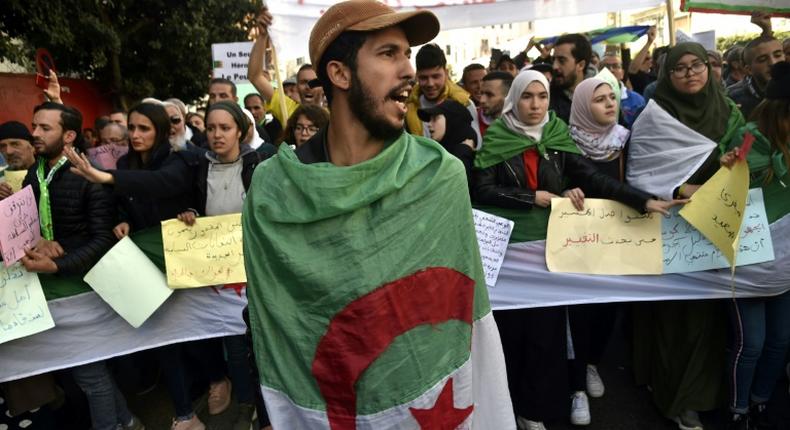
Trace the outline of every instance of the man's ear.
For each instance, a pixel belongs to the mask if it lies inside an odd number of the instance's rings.
[[[69,145],[73,145],[75,141],[77,136],[76,132],[72,130],[69,130],[64,132],[63,136],[63,140],[65,144]]]
[[[329,79],[332,85],[342,90],[348,90],[351,85],[351,70],[346,65],[339,61],[333,60],[328,63],[326,71]]]
[[[576,63],[577,70],[580,70],[577,68],[581,67],[580,71],[583,77],[584,76],[586,75],[587,64],[588,64],[586,60],[581,60]]]

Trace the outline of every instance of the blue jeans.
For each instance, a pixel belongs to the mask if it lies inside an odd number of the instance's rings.
[[[118,389],[104,361],[101,361],[71,368],[76,383],[86,395],[89,405],[93,430],[115,430],[119,424],[126,425],[130,423],[132,417],[122,393]]]
[[[733,299],[730,303],[730,318],[732,326],[732,337],[728,363],[728,378],[730,386],[730,409],[738,414],[748,412],[750,397],[753,403],[762,403],[769,400],[776,384],[781,375],[785,365],[785,359],[790,343],[790,291],[777,296],[761,298]]]

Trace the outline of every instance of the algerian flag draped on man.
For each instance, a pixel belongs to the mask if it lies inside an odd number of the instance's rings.
[[[515,428],[500,341],[490,309],[474,228],[464,170],[461,164],[433,141],[404,133],[373,159],[348,167],[338,167],[328,163],[302,164],[287,146],[256,170],[243,212],[244,244],[250,314],[256,358],[266,405],[274,428],[384,429],[389,428]]]

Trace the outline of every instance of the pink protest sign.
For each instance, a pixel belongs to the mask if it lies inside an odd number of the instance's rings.
[[[109,170],[116,169],[117,160],[128,152],[128,146],[112,144],[106,144],[104,145],[87,149],[87,153],[89,160],[101,169]]]
[[[31,248],[41,240],[38,210],[32,187],[28,185],[0,202],[0,245],[5,266],[8,267],[23,257],[25,248]]]

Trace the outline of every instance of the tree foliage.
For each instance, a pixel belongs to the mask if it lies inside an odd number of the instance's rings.
[[[36,48],[47,48],[53,56],[59,73],[96,80],[117,103],[125,106],[144,97],[152,96],[161,98],[176,97],[186,102],[194,102],[205,94],[211,74],[211,43],[246,41],[255,16],[261,5],[261,0],[2,0],[4,6],[0,10],[0,57],[29,67],[33,62]]]
[[[750,41],[760,36],[760,34],[756,32],[748,34],[743,34],[726,37],[719,37],[716,42],[717,50],[723,52],[735,45],[744,46]],[[790,37],[790,32],[783,32],[774,32],[774,36],[780,41]]]

